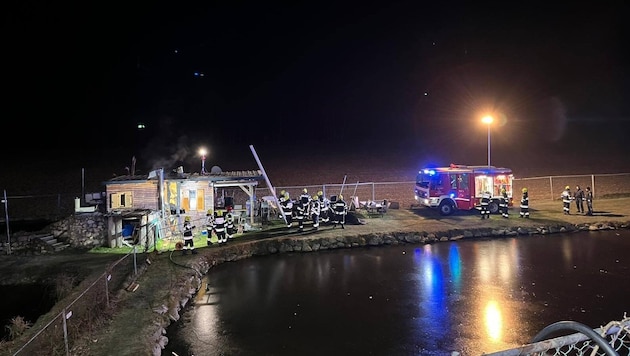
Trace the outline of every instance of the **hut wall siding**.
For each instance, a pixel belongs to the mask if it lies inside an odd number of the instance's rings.
[[[139,182],[110,185],[106,186],[108,208],[108,212],[112,210],[110,201],[112,194],[120,193],[131,192],[133,197],[132,209],[144,209],[159,210],[158,201],[157,182],[150,181],[148,182]]]

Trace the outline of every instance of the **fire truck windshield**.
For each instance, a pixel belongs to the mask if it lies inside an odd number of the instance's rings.
[[[442,175],[437,174],[433,171],[429,171],[428,173],[421,172],[417,175],[416,182],[417,185],[423,188],[434,188],[442,185]]]

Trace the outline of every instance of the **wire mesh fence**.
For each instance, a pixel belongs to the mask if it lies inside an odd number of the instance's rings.
[[[524,187],[528,188],[530,200],[559,200],[562,192],[567,185],[573,192],[578,185],[584,190],[587,186],[591,188],[595,199],[612,198],[630,194],[630,173],[617,173],[615,174],[602,174],[526,177],[514,179],[513,192],[519,192]],[[274,187],[277,195],[283,190],[289,193],[292,198],[297,198],[305,187],[311,197],[321,190],[326,197],[342,194],[349,203],[350,197],[356,197],[360,201],[379,201],[386,200],[397,203],[402,207],[409,207],[416,204],[414,194],[415,181],[394,181],[392,182],[347,182],[343,184],[316,184],[300,186],[280,186]],[[45,195],[8,195],[3,205],[3,213],[0,217],[0,221],[5,222],[7,218],[11,221],[28,219],[33,220],[39,219],[54,220],[72,213],[75,203],[75,196],[59,194],[47,194]],[[227,196],[232,197],[235,204],[240,205],[244,211],[247,207],[249,196],[238,188],[221,192]],[[258,198],[273,195],[269,188],[263,185],[256,188],[256,194]]]
[[[530,200],[560,200],[561,192],[569,185],[573,193],[578,185],[584,190],[587,186],[591,188],[595,199],[613,198],[630,195],[630,173],[619,173],[615,174],[601,174],[515,178],[513,184],[513,192],[520,192],[523,187],[527,187]],[[342,194],[349,203],[349,197],[357,197],[359,201],[380,201],[385,200],[398,203],[402,207],[410,207],[416,204],[414,193],[415,181],[404,181],[400,182],[381,182],[334,184],[295,186],[284,186],[274,187],[277,195],[283,190],[289,193],[291,198],[297,198],[305,187],[312,196],[321,190],[327,198],[334,195]],[[273,195],[269,188],[257,188],[257,196]],[[519,200],[521,196],[515,196],[515,199]]]
[[[569,321],[562,321],[549,325],[534,337],[535,342],[516,348],[488,354],[486,356],[518,356],[539,355],[562,356],[607,356],[630,355],[630,319],[626,315],[621,321],[611,321],[605,326],[595,329],[591,329],[581,324]],[[577,331],[577,333],[548,338],[556,333],[563,333]]]
[[[43,326],[33,334],[27,342],[20,347],[8,350],[11,355],[69,355],[75,342],[98,330],[111,315],[114,309],[114,296],[116,292],[128,286],[127,280],[137,275],[137,265],[136,261],[137,255],[135,250],[109,265],[104,273],[92,281],[83,281],[87,286],[70,302],[63,306],[61,311],[51,316],[49,321],[43,320]]]
[[[616,174],[602,174],[580,175],[556,176],[551,176],[520,178],[514,180],[514,191],[519,191],[524,187],[528,187],[529,198],[532,200],[559,200],[562,193],[568,185],[573,193],[578,185],[583,190],[587,187],[591,188],[595,199],[613,198],[630,194],[630,173],[618,173]]]

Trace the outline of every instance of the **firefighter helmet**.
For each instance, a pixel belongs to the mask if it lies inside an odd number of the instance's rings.
[[[308,192],[307,188],[304,188],[303,191],[304,194],[307,194]]]
[[[322,196],[323,194],[323,193],[321,190],[317,192],[318,197],[319,196]]]
[[[312,198],[314,200],[318,200],[319,199],[317,195],[313,195]]]
[[[340,194],[338,197],[339,200],[343,200],[343,195]]]
[[[186,222],[190,222],[191,221],[191,217],[190,216],[186,216],[185,219]]]
[[[285,192],[284,194],[284,198],[288,200],[290,197],[290,196],[289,192]]]
[[[565,190],[570,190],[570,186],[567,185],[565,188]]]
[[[212,215],[213,213],[212,209],[208,209],[207,211],[207,215]]]
[[[280,192],[280,196],[285,196],[286,192],[287,191],[283,190]]]
[[[526,188],[522,188],[522,192],[525,193],[529,190]]]
[[[502,188],[501,191],[501,193],[506,193],[506,189],[504,188]]]
[[[224,216],[223,215],[223,211],[222,210],[218,210],[217,212],[217,216],[220,217]]]

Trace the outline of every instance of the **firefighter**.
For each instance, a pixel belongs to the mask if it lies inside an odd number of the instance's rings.
[[[319,198],[316,194],[311,198],[309,210],[310,214],[310,217],[313,223],[313,229],[317,230],[319,226],[319,220],[321,212],[321,206]]]
[[[572,195],[570,190],[570,186],[567,185],[561,195],[561,197],[563,204],[563,213],[566,215],[570,215],[570,204],[572,199]]]
[[[526,188],[522,188],[522,197],[520,203],[520,218],[529,218],[529,206],[528,189]]]
[[[183,240],[184,238],[183,253],[181,254],[187,254],[189,248],[192,254],[198,253],[194,249],[194,242],[193,229],[196,227],[192,225],[190,216],[186,216],[183,226]]]
[[[593,214],[593,194],[589,186],[587,186],[586,189],[585,198],[587,207],[587,211],[586,215],[592,216]]]
[[[322,223],[326,223],[330,221],[329,213],[330,201],[324,196],[322,191],[318,191],[317,196],[320,203],[320,220]]]
[[[207,240],[207,246],[211,246],[212,244],[211,239],[213,234],[214,216],[212,209],[208,209],[207,212],[206,217],[206,221],[205,226],[206,224]]]
[[[574,194],[574,198],[576,205],[576,206],[578,213],[584,213],[584,208],[583,203],[585,199],[584,195],[584,191],[582,191],[579,185],[576,185],[576,190]]]
[[[287,229],[292,227],[293,215],[293,202],[291,201],[289,192],[287,192],[283,190],[281,193],[281,197],[279,201],[281,206],[282,212],[284,214],[286,221],[287,225]]]
[[[302,232],[304,228],[304,221],[306,214],[306,213],[308,206],[304,204],[303,199],[301,198],[294,203],[295,214],[298,225],[298,232]]]
[[[505,188],[501,188],[501,194],[499,203],[499,207],[503,218],[509,218],[509,211],[508,213],[509,201],[508,196]]]
[[[311,196],[308,193],[308,189],[304,188],[299,198],[301,200],[305,210],[304,209],[304,214],[305,218],[311,217],[310,216],[310,212],[309,212]]]
[[[334,213],[334,224],[333,228],[336,228],[337,225],[340,225],[342,229],[345,229],[345,217],[347,213],[347,204],[343,199],[343,195],[340,194],[331,206]]]
[[[486,191],[484,191],[481,196],[480,205],[480,210],[481,218],[482,220],[488,218],[489,220],[490,216],[490,212],[489,209],[488,209],[491,197],[490,193]]]
[[[226,225],[226,241],[234,239],[234,235],[236,234],[236,231],[234,213],[230,210],[228,210],[225,216]]]
[[[218,244],[222,244],[227,242],[227,237],[225,228],[226,222],[224,215],[222,210],[216,210],[215,215],[213,223],[213,228],[215,233],[217,237]]]

